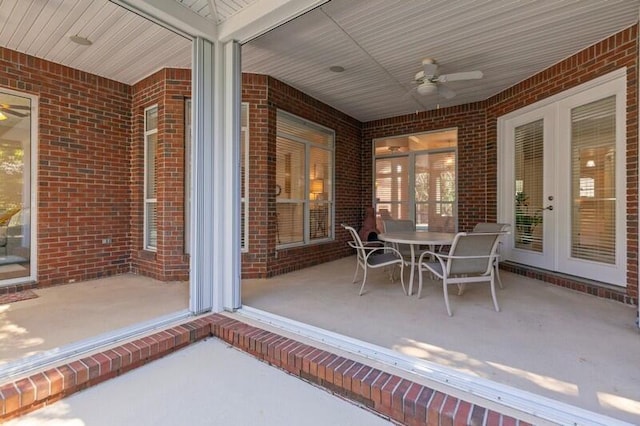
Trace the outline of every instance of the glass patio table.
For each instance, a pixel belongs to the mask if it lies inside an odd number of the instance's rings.
[[[408,295],[412,295],[413,287],[414,274],[417,258],[415,249],[422,245],[428,246],[432,252],[435,246],[452,244],[456,234],[452,233],[421,231],[397,231],[395,232],[388,232],[379,234],[378,239],[382,241],[399,244],[406,244],[410,246],[411,254],[411,264],[409,286]]]

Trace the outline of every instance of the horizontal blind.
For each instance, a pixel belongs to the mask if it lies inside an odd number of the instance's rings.
[[[415,178],[416,224],[418,229],[425,229],[438,232],[455,232],[456,178],[455,152],[440,152],[435,153],[416,155],[414,168]]]
[[[616,212],[615,163],[615,95],[607,98],[574,108],[571,112],[571,175],[572,182],[571,237],[571,257],[610,264],[615,264],[616,234],[615,223]]]
[[[516,127],[514,135],[515,143],[515,195],[514,199],[515,211],[515,225],[514,236],[516,248],[538,252],[542,252],[543,244],[543,219],[542,215],[543,199],[543,135],[544,123],[542,119]]]
[[[375,166],[375,192],[377,213],[381,220],[390,219],[411,219],[409,208],[409,160],[407,155],[401,157],[376,159]]]
[[[290,244],[304,241],[304,231],[305,171],[305,144],[282,137],[278,137],[276,141],[277,158],[276,163],[276,191],[277,213],[277,233],[278,244]]]

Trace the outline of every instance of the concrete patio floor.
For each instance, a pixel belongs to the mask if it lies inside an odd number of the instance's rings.
[[[454,317],[447,317],[440,285],[435,282],[427,282],[421,299],[403,294],[399,282],[391,283],[384,271],[375,271],[369,276],[365,294],[358,297],[359,286],[351,283],[356,259],[352,257],[264,280],[242,280],[242,300],[244,305],[303,322],[421,359],[541,395],[635,424],[640,424],[640,373],[637,362],[640,351],[640,333],[634,324],[638,308],[580,293],[501,271],[505,288],[497,291],[502,312],[493,311],[488,285],[469,286],[463,296],[452,295],[451,300]],[[163,283],[133,274],[36,290],[38,298],[0,306],[0,365],[23,356],[40,352],[188,308],[188,283]]]
[[[39,297],[10,304],[0,304],[0,367],[10,361],[35,354],[72,343],[188,308],[189,294],[188,282],[162,282],[146,277],[129,274],[33,290]]]
[[[304,425],[308,426],[333,425],[387,425],[392,424],[373,413],[263,363],[215,338],[200,342],[111,380],[88,389],[6,423],[15,426],[54,425],[58,426],[141,425],[167,426],[180,425]]]
[[[351,283],[356,260],[352,257],[264,280],[242,280],[242,300],[244,305],[306,323],[484,378],[531,392],[635,424],[640,424],[640,370],[637,363],[640,350],[640,333],[635,325],[637,308],[608,300],[601,299],[502,271],[501,275],[505,288],[497,291],[502,312],[493,311],[488,284],[470,285],[462,296],[451,295],[453,317],[447,317],[441,287],[437,282],[426,282],[422,297],[404,295],[399,282],[391,283],[384,271],[375,271],[369,275],[365,295],[358,296],[359,286]]]

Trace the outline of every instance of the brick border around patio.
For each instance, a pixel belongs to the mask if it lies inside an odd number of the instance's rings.
[[[242,350],[267,363],[370,409],[400,424],[413,425],[515,425],[528,426],[528,423],[441,392],[367,365],[236,320],[220,314],[212,314],[188,322],[54,368],[0,386],[0,421],[8,420],[52,403],[81,390],[122,374],[207,337],[214,336]]]

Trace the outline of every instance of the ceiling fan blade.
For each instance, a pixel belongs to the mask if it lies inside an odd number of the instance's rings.
[[[438,86],[438,94],[443,97],[447,99],[450,99],[456,96],[456,93],[451,89],[444,85],[440,84]]]
[[[4,109],[3,107],[2,111],[7,114],[13,115],[21,118],[28,117],[28,114],[16,112],[11,109]]]
[[[482,71],[471,71],[469,72],[463,72],[447,74],[440,75],[437,79],[438,82],[445,82],[465,80],[480,79],[483,77]]]

